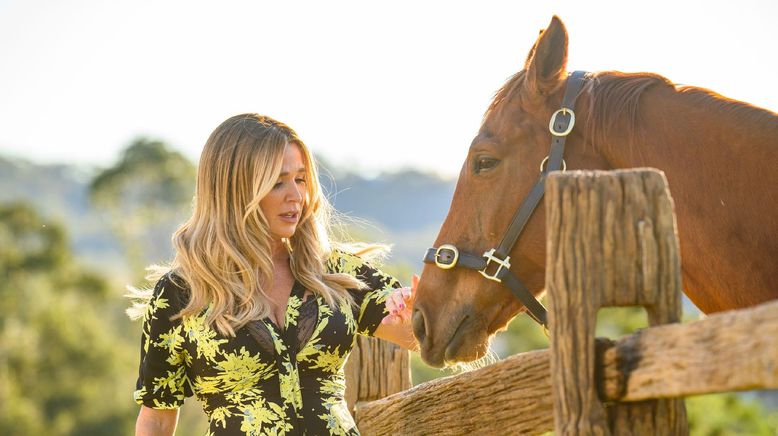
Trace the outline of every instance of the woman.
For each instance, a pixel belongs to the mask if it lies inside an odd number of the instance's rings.
[[[145,305],[140,368],[135,400],[142,405],[136,425],[136,435],[174,434],[179,408],[186,397],[196,394],[210,420],[210,435],[252,434],[358,434],[343,400],[344,382],[343,366],[357,334],[372,335],[412,349],[415,345],[409,321],[412,292],[359,257],[331,247],[327,233],[329,205],[320,190],[316,168],[308,149],[291,128],[268,117],[247,113],[225,120],[210,136],[201,155],[192,217],[172,236],[176,254],[170,269],[162,274]]]

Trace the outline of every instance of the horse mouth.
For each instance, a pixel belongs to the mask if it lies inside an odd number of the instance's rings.
[[[482,321],[470,315],[465,315],[462,319],[446,344],[439,351],[435,352],[432,346],[422,350],[422,358],[429,365],[433,367],[440,368],[463,362],[471,362],[479,359],[486,354],[488,347],[488,342]]]
[[[462,320],[455,331],[447,345],[444,351],[444,361],[447,363],[455,363],[459,361],[458,355],[465,339],[466,324],[470,316],[466,315]]]

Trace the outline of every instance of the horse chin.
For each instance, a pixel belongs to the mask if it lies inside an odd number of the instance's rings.
[[[501,305],[496,314],[492,317],[487,329],[489,335],[506,330],[508,325],[517,315],[526,310],[523,306],[514,301],[511,302]]]
[[[466,363],[475,361],[485,356],[489,347],[489,337],[483,330],[479,332],[474,332],[468,335],[461,335],[454,338],[445,349],[444,357],[446,366],[453,365],[459,363]]]
[[[474,361],[483,357],[487,354],[489,346],[489,335],[481,318],[474,318],[469,316],[465,316],[445,346],[436,350],[422,347],[421,354],[422,359],[427,365],[438,368],[449,366],[459,363],[465,363]]]

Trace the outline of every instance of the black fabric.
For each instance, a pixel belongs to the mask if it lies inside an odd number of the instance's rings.
[[[354,255],[338,252],[326,264],[331,273],[344,273],[360,278],[368,287],[363,290],[349,290],[356,305],[332,307],[319,297],[308,294],[302,285],[295,283],[288,303],[283,327],[274,325],[269,318],[253,322],[237,330],[235,338],[224,336],[204,324],[206,310],[198,316],[171,321],[170,317],[179,311],[187,293],[185,286],[176,286],[167,275],[157,283],[144,320],[139,373],[135,395],[136,402],[152,408],[169,409],[180,407],[186,397],[196,395],[210,419],[210,435],[278,434],[297,435],[359,434],[344,402],[345,376],[342,368],[358,334],[372,335],[385,315],[385,297],[401,284]]]

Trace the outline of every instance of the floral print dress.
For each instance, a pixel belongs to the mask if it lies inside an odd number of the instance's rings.
[[[400,285],[398,281],[374,268],[359,257],[336,251],[326,264],[328,271],[351,274],[367,284],[367,289],[349,291],[356,302],[355,306],[330,307],[322,298],[305,294],[305,289],[296,281],[288,301],[283,328],[279,328],[268,318],[252,322],[237,330],[235,338],[223,336],[205,324],[207,310],[198,316],[170,320],[186,303],[187,289],[169,273],[158,281],[144,317],[139,375],[134,396],[137,403],[156,409],[172,409],[180,407],[187,396],[196,395],[209,419],[209,435],[359,435],[344,400],[345,380],[343,367],[358,334],[372,335],[386,314],[385,303],[387,295]]]

